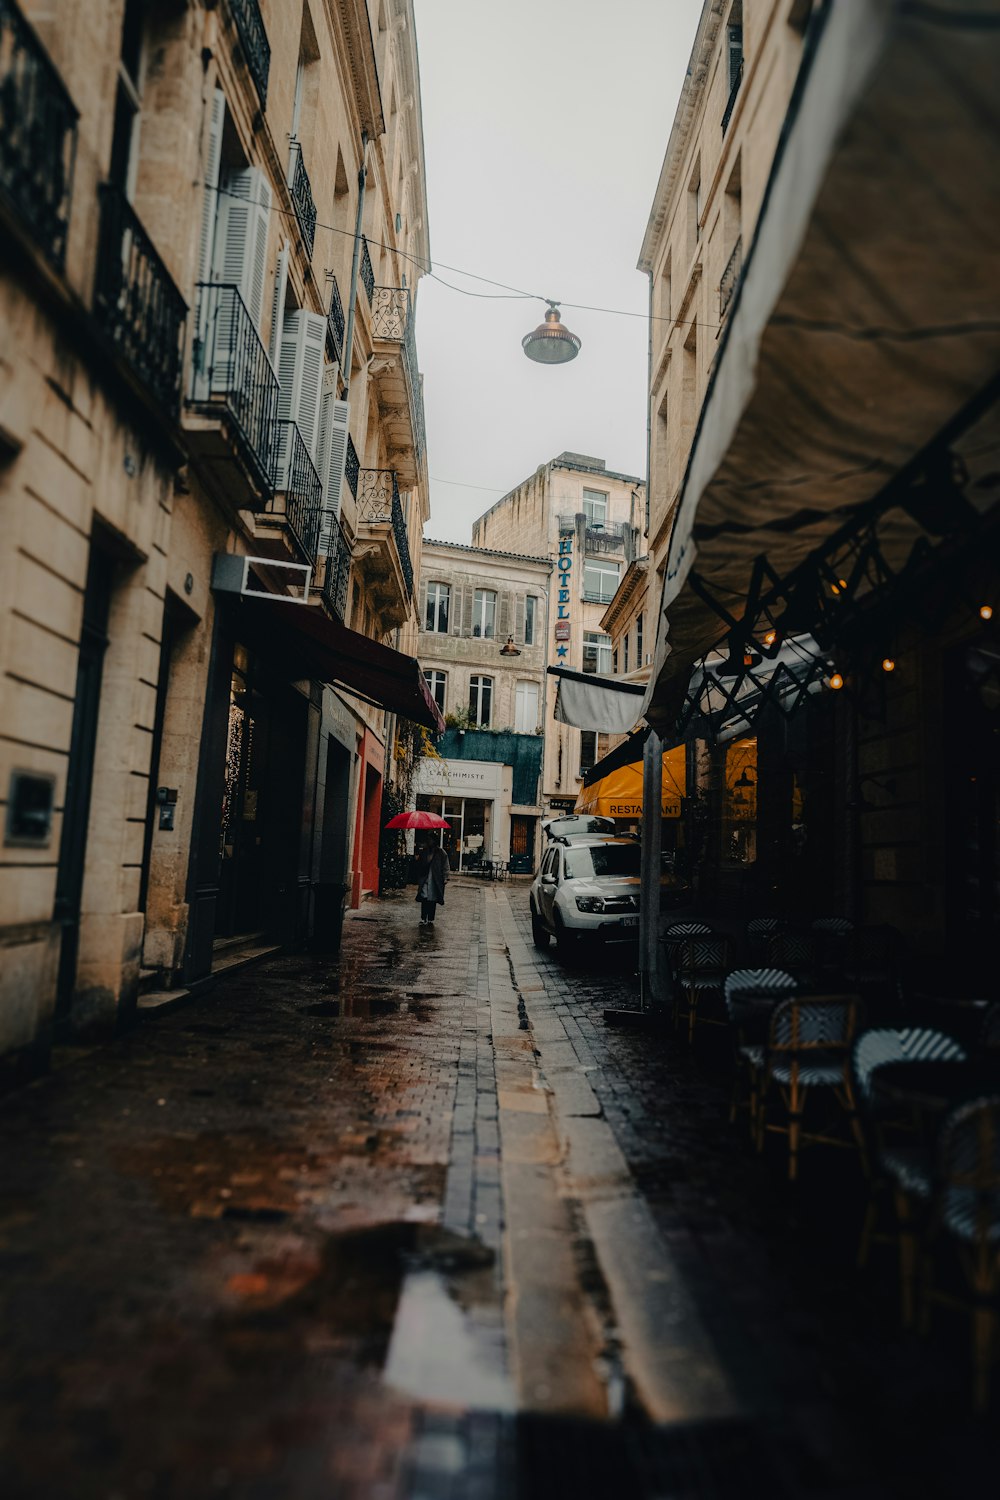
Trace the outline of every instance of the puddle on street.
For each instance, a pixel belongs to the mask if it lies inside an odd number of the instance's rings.
[[[514,1391],[509,1380],[490,1358],[476,1337],[469,1318],[450,1293],[445,1278],[431,1269],[407,1271],[401,1288],[394,1325],[383,1371],[383,1380],[400,1394],[425,1402],[452,1405],[470,1409],[510,1412],[515,1409]]]

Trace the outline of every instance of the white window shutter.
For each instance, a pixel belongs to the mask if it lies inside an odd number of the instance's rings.
[[[280,386],[278,408],[279,421],[294,421],[310,456],[316,459],[323,374],[323,354],[326,322],[324,316],[302,309],[290,313],[283,319],[277,371]]]
[[[515,642],[523,644],[525,629],[525,595],[521,593],[515,593],[514,632]]]
[[[218,193],[223,129],[225,117],[225,96],[222,90],[215,89],[209,104],[208,128],[203,169],[203,198],[197,275],[199,281],[207,281],[211,278],[216,223],[219,201]]]
[[[272,197],[270,187],[259,168],[250,168],[227,173],[221,185],[214,260],[215,280],[237,287],[256,330],[260,330],[266,274],[267,243]]]
[[[329,555],[334,532],[334,524],[339,516],[342,484],[344,473],[350,409],[349,402],[336,400],[336,366],[330,366],[324,371],[318,467],[324,490],[324,500],[319,547],[319,555]]]

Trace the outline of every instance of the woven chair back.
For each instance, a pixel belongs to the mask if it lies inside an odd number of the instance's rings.
[[[874,1028],[862,1032],[854,1042],[851,1054],[851,1072],[857,1098],[862,1105],[871,1106],[873,1099],[873,1075],[878,1068],[887,1064],[930,1061],[966,1061],[966,1051],[961,1045],[945,1033],[929,1028]]]
[[[943,1222],[952,1230],[984,1251],[991,1247],[994,1254],[1000,1235],[1000,1097],[990,1096],[964,1104],[951,1113],[942,1128],[938,1150],[938,1166]]]
[[[785,932],[776,934],[768,941],[768,966],[784,969],[808,968],[814,964],[816,956],[816,945],[811,935]]]
[[[698,922],[672,924],[664,934],[664,942],[675,942],[694,936],[712,936],[715,932],[709,925]]]
[[[826,1053],[840,1051],[846,1053],[856,1029],[859,1000],[854,994],[818,997],[797,997],[779,1002],[771,1018],[768,1049],[771,1053],[798,1054],[819,1051]]]
[[[729,953],[729,939],[714,935],[709,937],[692,937],[684,940],[678,953],[679,970],[682,977],[693,977],[698,975],[724,973],[728,967]]]

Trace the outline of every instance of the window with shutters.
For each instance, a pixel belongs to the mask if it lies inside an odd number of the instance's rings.
[[[643,628],[644,624],[643,613],[641,612],[637,615],[635,628],[636,636],[636,666],[640,668],[643,664]]]
[[[470,678],[469,707],[469,715],[471,724],[476,727],[489,728],[491,723],[493,681],[491,677],[475,675]]]
[[[472,632],[473,636],[488,639],[495,638],[496,626],[497,593],[493,590],[476,588],[474,598]]]
[[[593,602],[610,603],[617,591],[619,580],[619,569],[618,564],[587,560],[584,567],[584,600]]]
[[[610,636],[599,632],[584,632],[583,643],[583,672],[607,675],[612,672],[612,649]]]
[[[580,751],[579,774],[582,776],[592,769],[596,762],[597,756],[597,733],[593,731],[582,731],[580,738]]]
[[[524,645],[533,645],[535,641],[537,606],[538,602],[536,596],[528,595],[525,600],[524,630],[523,637]]]
[[[446,712],[446,691],[447,675],[444,671],[437,669],[424,669],[424,676],[433,699],[442,714]]]
[[[451,585],[438,581],[428,582],[425,618],[425,630],[434,633],[447,633],[449,628],[449,617],[451,593]]]
[[[220,176],[211,279],[223,285],[236,286],[255,329],[260,330],[263,312],[267,261],[267,244],[273,195],[270,186],[261,170],[253,167],[226,168]]]
[[[517,681],[515,692],[515,733],[535,734],[538,727],[539,686],[535,681]]]
[[[285,314],[282,325],[278,375],[280,387],[279,400],[279,420],[296,424],[301,438],[311,458],[317,458],[323,379],[326,321],[324,316],[303,309],[297,309]]]

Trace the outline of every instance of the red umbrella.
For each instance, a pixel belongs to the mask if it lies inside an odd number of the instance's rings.
[[[450,828],[450,824],[443,818],[430,812],[418,810],[404,812],[396,815],[384,826],[388,829],[414,829],[421,830],[445,828]]]

